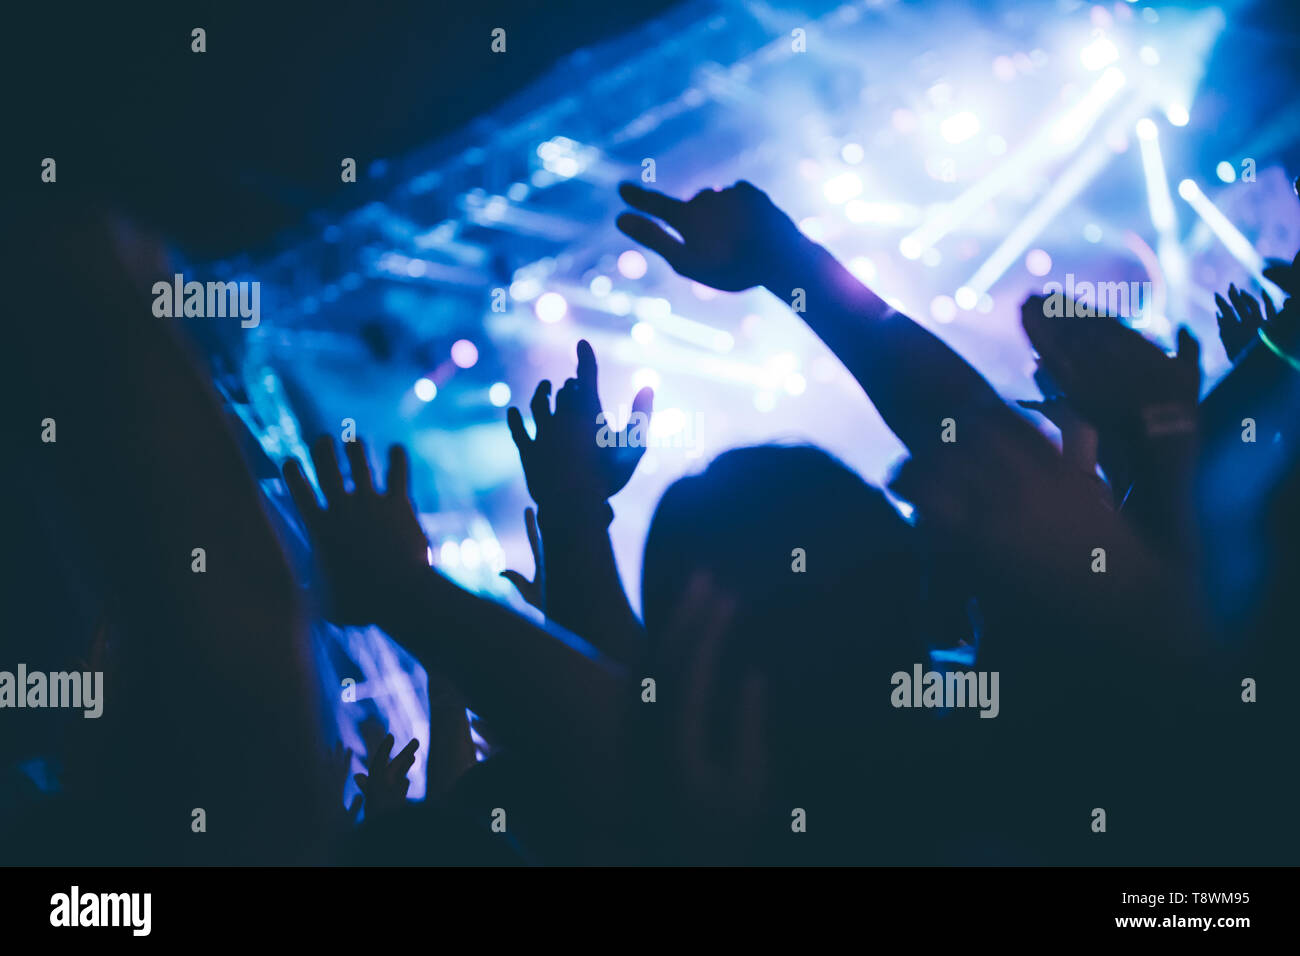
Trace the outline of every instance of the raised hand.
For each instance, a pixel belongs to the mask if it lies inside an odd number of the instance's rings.
[[[583,339],[577,345],[577,377],[566,380],[551,408],[550,381],[540,382],[531,401],[536,435],[530,439],[518,409],[512,406],[506,415],[509,427],[521,459],[529,492],[544,512],[576,506],[583,510],[598,507],[624,487],[644,453],[654,392],[644,387],[634,398],[631,417],[625,430],[615,433],[607,424],[598,395],[596,359],[590,345]]]
[[[330,598],[327,614],[341,624],[381,624],[400,607],[412,581],[428,570],[427,542],[409,495],[409,461],[401,445],[390,448],[387,482],[383,493],[375,489],[363,441],[345,442],[354,490],[346,492],[333,440],[326,436],[317,440],[312,447],[314,466],[326,503],[322,509],[298,462],[290,461],[284,468],[286,482],[306,525],[317,560],[327,580]]]
[[[536,512],[530,507],[525,509],[524,516],[529,545],[534,561],[534,579],[530,581],[517,571],[511,570],[502,571],[500,575],[512,583],[526,602],[533,607],[544,613],[544,565],[536,519]]]
[[[355,774],[354,779],[363,795],[366,815],[370,819],[401,807],[405,801],[410,782],[407,776],[414,762],[419,740],[413,739],[395,756],[390,756],[396,741],[392,734],[387,734],[380,740],[375,732],[367,743],[368,751],[364,762],[368,772]]]
[[[624,234],[661,255],[678,274],[723,291],[739,291],[764,284],[776,270],[786,250],[804,240],[796,225],[761,191],[744,180],[724,190],[703,190],[687,202],[629,183],[620,184],[619,193],[628,204],[645,215],[624,212],[615,223]],[[661,220],[678,233],[675,237],[653,219]]]
[[[1216,292],[1215,299],[1218,309],[1216,316],[1221,341],[1230,360],[1235,362],[1242,352],[1257,339],[1260,330],[1277,319],[1272,300],[1266,292],[1262,293],[1265,305],[1263,314],[1258,303],[1250,294],[1237,290],[1235,285],[1229,285],[1227,301]]]
[[[1033,295],[1022,305],[1022,324],[1048,373],[1058,382],[1072,405],[1098,428],[1137,443],[1143,438],[1193,430],[1200,383],[1199,344],[1186,328],[1179,329],[1177,355],[1172,358],[1137,332],[1109,317],[1054,317],[1048,314],[1046,297]]]

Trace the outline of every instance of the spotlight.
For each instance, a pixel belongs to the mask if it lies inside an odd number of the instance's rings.
[[[464,370],[473,367],[478,360],[479,355],[477,347],[469,339],[459,339],[451,347],[450,352],[453,363]]]
[[[1229,161],[1222,161],[1217,164],[1216,172],[1220,180],[1225,183],[1233,183],[1236,179],[1236,171],[1234,166]]]
[[[635,280],[641,278],[646,274],[648,266],[645,258],[638,250],[627,250],[618,257],[618,270],[626,278]]]
[[[414,388],[417,398],[426,403],[432,401],[436,396],[437,392],[437,388],[434,382],[425,376],[416,381]]]
[[[940,125],[940,133],[946,141],[952,144],[958,144],[975,136],[980,131],[980,123],[978,117],[970,111],[963,111],[947,118]]]
[[[1100,34],[1096,39],[1083,48],[1080,56],[1082,63],[1087,70],[1092,71],[1100,70],[1116,60],[1118,56],[1118,51],[1113,42],[1107,37]]]
[[[542,322],[551,323],[560,321],[567,314],[567,302],[560,294],[553,292],[547,292],[538,298],[534,308],[537,316]]]
[[[846,172],[830,179],[824,184],[823,193],[828,201],[839,204],[855,197],[862,192],[863,186],[860,178],[852,172]]]
[[[508,385],[502,382],[497,382],[491,386],[488,393],[491,404],[497,407],[504,407],[509,403],[511,396],[511,391]]]

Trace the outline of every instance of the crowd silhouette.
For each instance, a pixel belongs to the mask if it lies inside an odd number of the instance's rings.
[[[1064,317],[1041,295],[1024,302],[1021,323],[1038,357],[1044,396],[1002,396],[948,344],[873,293],[754,186],[744,182],[683,199],[624,183],[618,228],[687,278],[726,293],[761,287],[788,304],[841,362],[909,453],[888,489],[915,509],[905,521],[886,493],[816,446],[770,445],[732,449],[666,490],[646,531],[639,617],[624,592],[609,535],[614,499],[633,476],[644,445],[599,442],[598,356],[580,340],[571,379],[539,383],[527,410],[505,416],[532,502],[524,518],[536,568],[505,572],[544,625],[460,587],[430,564],[402,446],[389,448],[383,468],[364,439],[313,443],[314,484],[294,460],[282,470],[317,567],[309,576],[292,568],[223,404],[175,325],[150,313],[148,281],[167,273],[162,243],[109,209],[79,205],[21,222],[19,309],[45,321],[15,325],[19,422],[58,421],[58,443],[23,452],[13,491],[14,621],[2,658],[103,670],[109,706],[102,721],[16,713],[3,742],[5,851],[13,862],[532,864],[819,863],[1200,864],[1293,862],[1295,631],[1289,598],[1300,573],[1300,256],[1265,273],[1289,296],[1279,304],[1231,287],[1215,303],[1231,371],[1202,397],[1200,344],[1184,327],[1172,355],[1111,315]],[[351,755],[332,746],[307,634],[314,615],[345,625],[378,625],[456,692],[434,708],[426,801],[405,800],[417,745],[368,725],[361,798],[342,804]],[[890,676],[917,666],[941,671],[998,673],[1002,694],[995,720],[970,707],[897,707]],[[12,769],[38,757],[59,768],[61,787],[42,793]],[[483,717],[493,756],[476,762],[464,707]],[[220,839],[194,839],[191,807],[219,822]],[[206,542],[208,573],[190,573],[192,542]],[[643,389],[632,409],[651,417],[654,395]],[[1060,428],[1060,448],[1042,432],[1036,415]]]

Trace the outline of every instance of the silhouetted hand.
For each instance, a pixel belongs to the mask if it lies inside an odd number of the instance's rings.
[[[364,762],[368,772],[355,774],[354,779],[365,798],[364,806],[368,819],[398,809],[404,804],[410,783],[407,775],[414,763],[418,740],[412,739],[397,755],[390,758],[396,740],[392,734],[387,734],[380,740],[367,741],[368,751]]]
[[[626,182],[619,186],[620,196],[635,209],[663,221],[679,234],[680,240],[648,217],[627,212],[619,216],[616,223],[621,232],[661,255],[679,275],[723,291],[739,291],[763,284],[771,277],[784,252],[804,240],[795,223],[762,192],[743,180],[724,190],[703,190],[687,202]]]
[[[544,613],[543,599],[544,591],[544,566],[535,512],[533,508],[525,508],[524,516],[529,545],[534,561],[534,579],[530,581],[517,571],[511,570],[502,571],[501,575],[513,584],[527,603]]]
[[[380,623],[399,606],[412,580],[428,569],[428,544],[409,496],[409,462],[401,445],[390,448],[387,482],[384,492],[375,489],[366,455],[366,446],[359,440],[345,443],[354,489],[347,493],[332,439],[326,436],[313,443],[312,456],[326,504],[322,509],[298,462],[290,460],[283,471],[290,491],[307,527],[315,556],[327,580],[331,599],[327,612],[332,619],[345,624]]]
[[[1277,320],[1273,302],[1266,292],[1262,293],[1265,305],[1263,314],[1258,303],[1250,294],[1237,290],[1235,285],[1229,285],[1228,300],[1216,293],[1215,299],[1218,309],[1216,316],[1221,341],[1230,360],[1235,362],[1251,343],[1257,340],[1259,330]]]
[[[1043,364],[1058,383],[1071,404],[1105,435],[1108,431],[1134,443],[1151,436],[1193,431],[1200,384],[1199,345],[1187,328],[1179,328],[1177,356],[1171,357],[1136,331],[1107,316],[1055,317],[1045,315],[1046,298],[1032,295],[1022,306],[1022,324]]]
[[[337,785],[341,788],[346,788],[347,781],[351,766],[353,751],[340,742],[335,745],[332,755],[332,765],[337,778]],[[350,826],[355,825],[359,818],[363,804],[363,795],[358,793],[344,811],[346,824]]]
[[[530,439],[518,409],[512,406],[506,415],[510,431],[519,452],[530,496],[545,510],[566,508],[570,504],[585,508],[604,502],[624,487],[645,451],[654,392],[644,387],[634,398],[630,420],[622,432],[614,432],[605,419],[598,394],[596,359],[590,345],[584,339],[577,345],[577,378],[568,379],[551,405],[549,380],[539,383],[531,402],[536,435]]]

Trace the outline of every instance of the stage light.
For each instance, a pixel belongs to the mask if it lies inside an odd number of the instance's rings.
[[[1185,126],[1189,123],[1190,117],[1187,108],[1179,104],[1171,104],[1165,109],[1166,117],[1171,124],[1177,127],[1181,127]]]
[[[806,236],[814,241],[821,241],[825,235],[825,230],[823,221],[816,217],[806,217],[798,223],[799,230]]]
[[[634,340],[640,344],[647,345],[651,343],[655,337],[655,330],[653,326],[648,323],[643,321],[639,321],[634,324],[631,329],[631,335]]]
[[[460,560],[463,566],[468,569],[476,569],[480,563],[481,553],[480,547],[477,541],[471,538],[465,538],[460,545]]]
[[[426,377],[422,377],[415,382],[414,389],[417,398],[426,403],[432,401],[436,396],[437,392],[437,388],[434,382],[430,379]]]
[[[1085,240],[1091,243],[1099,243],[1103,236],[1102,228],[1094,223],[1089,223],[1084,226],[1083,233]]]
[[[900,252],[905,258],[914,260],[919,258],[923,252],[921,242],[911,236],[907,236],[900,240],[899,247]]]
[[[858,223],[870,222],[884,224],[901,224],[906,216],[906,211],[904,207],[894,203],[857,200],[856,198],[845,205],[845,216],[851,221]]]
[[[1026,268],[1032,275],[1040,277],[1048,274],[1052,267],[1052,261],[1049,254],[1041,249],[1034,249],[1027,254],[1025,262]]]
[[[439,563],[441,566],[454,568],[459,566],[460,553],[460,547],[457,541],[449,539],[443,542],[440,548],[439,555]]]
[[[659,373],[653,368],[645,367],[637,370],[632,377],[632,384],[634,389],[638,391],[643,388],[648,387],[655,390],[659,390],[661,379]]]
[[[1232,163],[1225,161],[1220,161],[1216,167],[1216,173],[1220,180],[1225,183],[1233,183],[1236,179],[1236,170]]]
[[[492,385],[489,390],[489,400],[491,404],[497,407],[504,407],[509,403],[511,396],[511,391],[508,385],[502,382],[497,382]]]
[[[1153,46],[1145,45],[1139,51],[1139,57],[1142,63],[1148,66],[1157,66],[1160,61],[1160,56],[1157,50]]]
[[[1197,213],[1229,252],[1250,274],[1254,279],[1275,302],[1281,301],[1286,296],[1277,285],[1263,276],[1264,260],[1254,246],[1227,218],[1204,193],[1192,179],[1184,179],[1179,184],[1178,193]]]
[[[860,178],[852,172],[846,172],[832,178],[823,185],[823,193],[828,201],[839,204],[853,198],[861,193],[863,186]]]
[[[636,301],[634,310],[637,317],[644,321],[650,321],[661,320],[671,316],[672,312],[671,302],[664,297],[639,297]]]
[[[931,247],[924,250],[921,256],[922,263],[928,267],[937,267],[942,260],[942,254],[935,247]]]
[[[788,394],[795,396],[802,394],[806,391],[807,383],[805,377],[801,374],[797,372],[792,372],[785,379],[784,387]]]
[[[599,275],[592,279],[589,288],[592,294],[602,298],[610,293],[612,289],[612,282],[607,276]]]
[[[522,278],[512,283],[509,290],[512,298],[522,302],[530,301],[538,296],[541,291],[541,285],[537,280],[530,278]]]
[[[951,144],[958,144],[970,139],[980,131],[980,123],[978,117],[970,111],[963,111],[949,117],[940,123],[940,132],[944,139]]]
[[[687,417],[680,408],[667,408],[660,410],[656,410],[651,418],[647,437],[655,443],[659,443],[681,432],[686,427]]]
[[[860,281],[869,286],[877,277],[877,270],[872,260],[864,256],[859,256],[851,258],[847,264],[848,270]]]
[[[861,163],[865,157],[865,152],[862,146],[856,143],[846,143],[841,150],[841,157],[844,162],[851,165],[855,165]]]
[[[413,278],[418,278],[423,276],[427,269],[427,264],[423,259],[413,258],[407,261],[406,270],[407,274]]]
[[[962,286],[955,292],[955,304],[963,310],[970,310],[974,308],[978,301],[978,294],[975,289],[966,286]]]
[[[610,312],[615,315],[624,316],[628,315],[632,310],[632,299],[627,293],[619,291],[611,294],[608,298],[607,305]]]
[[[1090,43],[1083,48],[1080,56],[1083,66],[1090,71],[1100,70],[1116,60],[1119,54],[1115,44],[1103,34],[1098,36]]]
[[[927,94],[930,101],[934,106],[939,107],[945,106],[951,101],[952,91],[951,85],[945,82],[940,82],[935,84],[928,90]]]
[[[933,298],[930,305],[930,314],[935,321],[946,324],[952,321],[956,317],[957,307],[953,298],[946,295],[940,295]]]
[[[453,363],[463,369],[471,368],[477,363],[479,355],[477,347],[469,339],[459,339],[451,346],[450,353]]]
[[[646,258],[638,250],[627,250],[620,254],[617,263],[619,272],[626,278],[635,280],[644,277],[648,268]]]
[[[771,390],[760,390],[754,394],[753,401],[754,407],[759,411],[765,413],[770,412],[776,407],[776,396]]]
[[[537,316],[542,322],[551,323],[560,321],[566,314],[568,309],[566,300],[560,294],[553,292],[547,292],[538,298],[534,308]]]
[[[511,201],[518,203],[527,198],[530,188],[527,184],[520,182],[514,182],[508,188],[506,194]]]
[[[1155,140],[1158,136],[1158,130],[1154,122],[1148,118],[1142,118],[1137,123],[1135,129],[1136,133],[1140,140],[1148,141]]]

